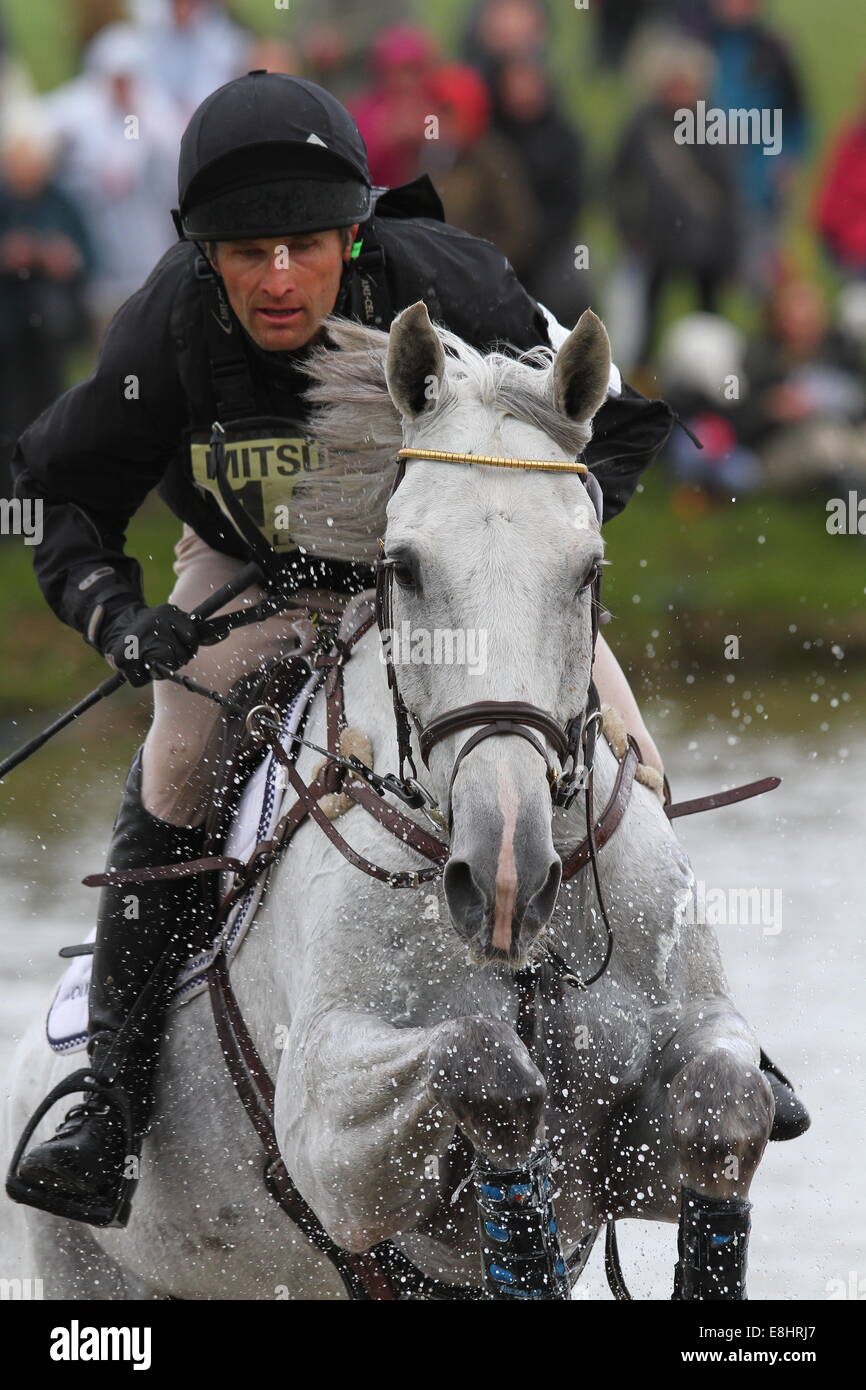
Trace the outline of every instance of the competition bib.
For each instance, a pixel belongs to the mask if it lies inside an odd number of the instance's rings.
[[[314,474],[327,463],[325,451],[309,436],[288,436],[275,430],[298,427],[293,422],[273,420],[259,426],[250,421],[227,426],[224,441],[227,480],[237,501],[274,550],[284,552],[295,549],[298,543],[293,536],[293,519],[298,509],[292,505],[296,483]],[[207,476],[210,453],[209,435],[192,437],[190,450],[193,479],[197,486],[214,497],[223,514],[235,524],[221,496],[216,478]]]

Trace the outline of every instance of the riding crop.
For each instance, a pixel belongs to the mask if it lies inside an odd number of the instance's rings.
[[[119,672],[105,680],[74,706],[61,715],[48,727],[10,755],[0,763],[0,779],[28,758],[58,733],[96,704],[113,694],[127,682],[125,676]],[[208,619],[235,596],[256,583],[261,584],[263,579],[261,569],[257,563],[249,563],[234,578],[206,599],[192,612],[191,617],[203,620]],[[239,621],[246,620],[244,614]]]

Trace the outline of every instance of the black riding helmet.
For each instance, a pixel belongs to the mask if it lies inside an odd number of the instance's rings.
[[[351,115],[333,95],[311,81],[285,74],[255,70],[218,88],[194,111],[181,142],[178,175],[179,209],[173,214],[179,234],[190,240],[201,241],[280,236],[347,226],[367,220],[371,211],[371,185],[365,144]]]

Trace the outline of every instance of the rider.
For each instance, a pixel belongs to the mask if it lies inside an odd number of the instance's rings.
[[[38,580],[49,605],[136,687],[153,680],[154,722],[128,774],[108,856],[109,870],[136,870],[200,857],[218,762],[220,710],[171,681],[154,678],[154,668],[180,670],[221,693],[297,640],[290,618],[275,616],[233,631],[218,647],[199,645],[199,628],[189,612],[256,557],[247,537],[215,494],[207,463],[214,420],[245,463],[229,481],[242,508],[280,554],[292,587],[352,593],[373,586],[373,570],[350,560],[317,558],[265,523],[280,487],[278,459],[309,462],[317,447],[306,431],[304,350],[321,338],[322,319],[333,313],[386,329],[400,309],[423,298],[432,317],[483,351],[502,341],[520,350],[562,342],[566,331],[526,293],[496,247],[447,225],[438,197],[426,177],[396,190],[372,189],[363,139],[349,114],[330,93],[302,78],[256,70],[217,89],[194,113],[180,145],[178,228],[180,239],[114,317],[92,376],[63,395],[21,436],[14,461],[17,495],[43,502],[43,541],[33,549]],[[95,1225],[126,1225],[136,1178],[135,1156],[152,1111],[154,1078],[170,984],[179,964],[206,943],[211,916],[207,875],[102,888],[89,1001],[89,1070],[94,1083],[52,1136],[26,1153],[6,1188],[16,1200]],[[672,411],[623,385],[615,368],[586,458],[603,487],[605,521],[621,511],[674,425]],[[176,550],[176,584],[166,604],[146,605],[139,564],[124,551],[127,523],[154,486],[185,526]],[[646,760],[662,771],[659,756],[617,662],[600,635],[594,675],[601,699],[619,707]],[[232,609],[265,596],[253,587]]]

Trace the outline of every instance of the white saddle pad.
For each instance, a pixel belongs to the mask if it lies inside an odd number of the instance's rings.
[[[279,819],[286,784],[285,771],[271,753],[267,753],[250,779],[243,793],[236,817],[225,844],[225,855],[246,861],[259,841],[270,837]],[[84,1049],[87,1038],[88,994],[92,961],[92,955],[74,957],[61,981],[48,1013],[46,1031],[49,1045],[55,1052],[68,1053]],[[230,959],[234,957],[252,921],[266,889],[269,874],[264,874],[247,891],[233,909],[221,932],[210,948],[188,961],[179,973],[170,1007],[177,1008],[206,989],[205,972],[223,944]],[[323,678],[322,672],[312,673],[282,720],[281,741],[287,752],[292,746],[288,736],[297,732],[307,709]],[[221,893],[229,889],[232,875],[222,874]],[[88,942],[95,940],[95,928],[87,938]]]

